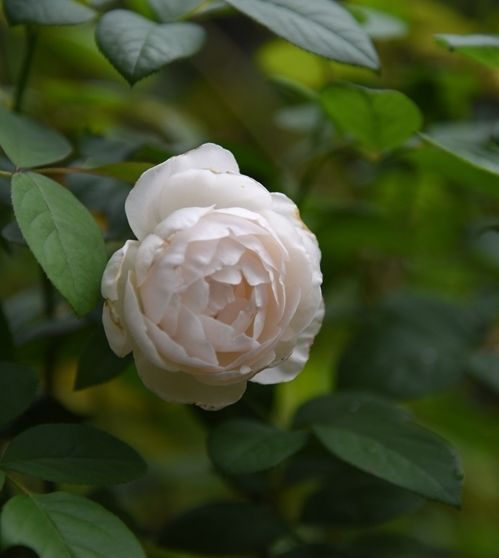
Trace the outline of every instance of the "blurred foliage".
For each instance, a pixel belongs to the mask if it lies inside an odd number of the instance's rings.
[[[45,284],[13,218],[8,181],[0,175],[1,270],[0,360],[18,362],[1,373],[22,376],[12,409],[1,397],[2,444],[25,429],[44,423],[77,423],[87,419],[135,447],[150,463],[147,475],[124,485],[77,489],[118,516],[139,538],[150,558],[184,558],[204,555],[353,558],[497,558],[499,551],[499,86],[498,54],[499,10],[496,0],[353,0],[344,4],[374,41],[380,59],[381,71],[343,65],[300,49],[218,2],[169,2],[137,0],[92,0],[76,3],[82,17],[116,8],[132,10],[153,22],[181,18],[204,28],[205,46],[194,56],[168,65],[130,87],[98,50],[94,39],[95,21],[73,26],[39,26],[32,68],[25,93],[24,114],[68,137],[74,149],[65,161],[79,173],[46,172],[48,177],[65,185],[92,213],[106,240],[108,255],[130,235],[122,205],[131,185],[142,170],[208,140],[232,149],[244,173],[298,201],[305,223],[317,234],[322,251],[327,317],[305,370],[293,382],[275,387],[253,385],[239,403],[215,414],[164,403],[143,388],[130,361],[116,361],[102,340],[99,306],[81,319],[74,316],[66,302]],[[407,402],[417,422],[442,435],[459,451],[465,476],[460,510],[414,495],[414,475],[396,483],[383,462],[372,465],[366,455],[351,457],[309,437],[306,447],[297,432],[287,432],[298,407],[334,390],[336,396],[354,390],[375,392],[377,396]],[[12,107],[26,49],[24,26],[8,26],[5,13],[0,16],[0,106]],[[386,421],[395,445],[417,427],[386,399],[370,410],[361,429],[350,416],[344,425],[361,438],[367,421]],[[268,437],[285,446],[255,464],[216,447],[216,435],[255,447]],[[24,481],[35,491],[50,491],[53,478],[41,473]],[[3,124],[0,111],[0,136],[13,137],[14,123]],[[5,500],[19,491],[7,480],[1,497]],[[402,452],[409,464],[417,463],[420,449]],[[33,555],[14,546],[0,557]],[[130,80],[137,80],[164,65],[152,64]],[[462,36],[495,36],[486,41],[463,41]],[[392,99],[386,108],[371,100],[385,95]],[[10,172],[12,164],[0,155],[0,170]],[[11,518],[23,511],[13,507],[16,497],[9,502]],[[33,369],[41,384],[34,394]],[[98,176],[82,171],[99,167]]]

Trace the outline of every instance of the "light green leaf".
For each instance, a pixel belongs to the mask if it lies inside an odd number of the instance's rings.
[[[495,175],[499,175],[499,147],[496,140],[497,122],[466,122],[462,123],[443,124],[433,127],[426,133],[421,136],[427,143],[450,156],[451,158],[463,161],[471,166]]]
[[[0,146],[8,157],[17,168],[27,168],[44,165],[62,160],[70,154],[72,149],[68,141],[58,133],[39,124],[23,116],[13,114],[0,106]]]
[[[368,36],[347,10],[333,0],[251,0],[227,0],[228,4],[265,26],[278,35],[304,49],[336,61],[375,69],[379,68],[379,61],[375,50]]]
[[[456,51],[484,65],[495,69],[499,68],[499,36],[495,35],[484,35],[480,34],[472,35],[437,34],[435,38],[439,44],[448,48],[453,51]]]
[[[369,148],[381,151],[393,149],[401,145],[411,136],[420,129],[422,122],[421,114],[417,106],[408,98],[399,91],[391,90],[377,90],[351,84],[339,84],[326,88],[321,95],[322,104],[326,112],[343,133],[348,134]]]
[[[19,495],[13,498],[5,505],[0,520],[2,546],[24,545],[32,549],[42,558],[108,558],[113,557],[146,558],[139,543],[122,521],[99,505],[82,496],[61,492],[48,494]]]
[[[0,426],[8,423],[24,412],[29,406],[35,398],[38,383],[35,371],[30,368],[14,363],[0,362]]]
[[[307,434],[303,432],[285,432],[259,422],[247,420],[234,420],[220,425],[212,431],[208,440],[208,452],[214,463],[227,473],[236,475],[253,473],[269,469],[296,453],[304,446],[307,440]]]
[[[337,457],[366,472],[425,497],[456,506],[460,505],[460,489],[462,474],[456,453],[449,447],[445,441],[434,434],[408,421],[397,421],[368,409],[359,409],[359,411],[350,413],[329,423],[315,424],[312,429],[325,448]]]
[[[200,49],[204,40],[204,30],[198,25],[191,23],[180,23],[158,24],[130,11],[122,10],[114,10],[105,14],[99,21],[96,31],[96,38],[99,48],[121,75],[131,84],[157,71],[166,64],[175,60],[191,56]]]
[[[395,39],[405,37],[408,32],[408,25],[404,20],[385,12],[372,8],[364,6],[351,5],[349,8],[359,20],[363,28],[371,38],[380,40]]]
[[[177,20],[181,18],[193,10],[202,3],[202,0],[148,0],[151,6],[162,22],[169,22]]]
[[[69,302],[78,314],[84,314],[93,308],[100,296],[100,282],[106,262],[106,253],[102,235],[95,221],[85,207],[68,191],[64,187],[44,176],[34,173],[17,173],[12,180],[12,199],[17,222],[29,247],[53,284]]]
[[[24,24],[47,25],[71,25],[84,23],[89,21],[95,17],[95,11],[79,2],[72,0],[4,0],[4,9],[8,20],[11,25]]]
[[[136,451],[110,434],[86,425],[57,423],[38,425],[18,435],[8,446],[0,461],[0,467],[5,470],[10,470],[55,482],[78,484],[94,484],[99,485],[129,482],[143,475],[146,467],[144,461]]]

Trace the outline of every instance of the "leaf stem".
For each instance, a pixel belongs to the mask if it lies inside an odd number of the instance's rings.
[[[0,176],[11,177],[13,173],[8,171],[4,171],[0,170]]]
[[[13,109],[17,114],[22,112],[24,96],[28,80],[32,65],[35,49],[37,36],[34,30],[30,27],[26,27],[26,48],[15,90],[14,103]]]

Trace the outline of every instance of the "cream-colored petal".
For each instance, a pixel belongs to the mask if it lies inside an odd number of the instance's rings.
[[[291,354],[286,360],[276,366],[264,370],[254,376],[251,381],[261,384],[274,384],[293,380],[304,367],[308,359],[311,346],[317,333],[320,329],[324,315],[324,304],[322,301],[313,319],[305,330],[301,333]]]
[[[135,361],[139,375],[146,386],[164,400],[172,403],[193,404],[207,410],[217,410],[234,403],[241,398],[246,388],[246,379],[240,382],[220,385],[211,385],[203,383],[194,377],[182,372],[170,372],[153,365],[138,351],[135,355]]]
[[[119,357],[123,357],[130,353],[132,349],[132,346],[127,332],[119,321],[115,314],[113,317],[113,310],[111,307],[112,303],[106,301],[103,308],[102,320],[106,336],[109,344],[114,353]]]
[[[194,169],[202,169],[214,173],[232,173],[237,174],[239,171],[237,163],[231,153],[223,148],[214,144],[204,144],[198,148],[181,155],[169,159],[163,163],[152,168],[143,173],[129,194],[125,204],[125,209],[130,226],[137,238],[141,239],[153,231],[156,226],[171,213],[173,209],[163,208],[159,203],[163,196],[164,190],[168,190],[171,177],[178,173],[182,173]],[[195,203],[195,198],[189,203],[179,203],[174,209],[179,209],[183,207],[196,207],[202,205],[211,205],[210,201],[206,204]]]
[[[119,295],[120,287],[120,282],[127,277],[127,272],[133,264],[135,255],[139,245],[138,241],[128,240],[121,249],[117,250],[111,257],[107,264],[102,277],[101,284],[101,293],[103,298],[114,301],[121,297]]]

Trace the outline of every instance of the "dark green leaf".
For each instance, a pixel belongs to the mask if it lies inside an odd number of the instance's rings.
[[[228,4],[267,27],[278,35],[302,48],[336,61],[375,69],[379,67],[378,57],[367,35],[348,12],[340,5],[333,1],[326,0],[271,0],[227,0]]]
[[[303,432],[285,432],[259,422],[247,420],[234,420],[220,425],[212,431],[208,440],[208,451],[211,458],[217,466],[227,473],[237,475],[253,473],[269,469],[278,464],[303,448],[307,439],[307,434]]]
[[[0,491],[2,490],[6,479],[6,477],[4,473],[0,471]]]
[[[421,114],[417,106],[407,97],[398,91],[390,90],[373,89],[351,84],[338,84],[327,88],[321,94],[322,105],[327,113],[343,133],[350,135],[368,148],[383,151],[393,149],[399,146],[420,129],[422,122]]]
[[[447,444],[444,440],[429,431],[407,421],[397,421],[368,409],[360,409],[332,422],[314,425],[313,430],[326,449],[339,458],[364,471],[422,496],[456,506],[460,505],[460,489],[462,474],[456,453]]]
[[[93,308],[100,296],[100,282],[106,262],[106,253],[102,235],[95,221],[83,205],[69,192],[57,183],[46,177],[35,173],[15,174],[12,180],[12,197],[16,218],[25,239],[36,258],[53,284],[70,303],[78,314],[84,314]]]
[[[161,540],[165,546],[189,552],[226,555],[253,553],[260,551],[268,547],[286,532],[281,520],[271,512],[268,508],[240,502],[222,502],[204,505],[186,512],[169,523],[163,533]]]
[[[295,428],[300,428],[309,427],[315,423],[333,422],[339,418],[349,414],[366,410],[387,418],[387,420],[401,421],[409,420],[411,416],[406,409],[394,405],[380,397],[371,394],[351,392],[339,392],[334,394],[317,397],[304,403],[297,411],[294,417],[293,423]]]
[[[12,360],[14,355],[14,344],[12,335],[8,321],[3,309],[3,307],[0,303],[0,340],[1,338],[0,347],[0,361],[4,360],[5,361]]]
[[[438,43],[448,48],[453,51],[456,51],[482,64],[495,69],[499,68],[499,36],[495,35],[484,35],[480,34],[472,35],[439,34],[435,36]]]
[[[499,394],[499,355],[496,351],[490,350],[482,350],[472,355],[468,363],[468,371],[470,375],[481,383]]]
[[[369,390],[394,398],[406,399],[418,397],[444,388],[458,381],[463,377],[466,360],[476,334],[470,315],[463,309],[444,300],[424,295],[401,294],[392,296],[381,302],[365,319],[362,326],[342,356],[338,366],[338,383],[340,387]]]
[[[145,558],[145,554],[134,536],[118,518],[99,505],[81,496],[62,492],[57,492],[49,494],[22,495],[12,498],[4,507],[1,517],[1,539],[4,547],[20,544],[29,547],[38,553],[41,558],[109,558],[114,557]]]
[[[91,337],[79,359],[77,372],[75,382],[75,389],[80,390],[104,383],[114,378],[122,373],[130,363],[130,358],[118,358],[111,349],[103,330],[99,326],[99,330]]]
[[[423,505],[425,500],[406,490],[390,484],[373,476],[359,474],[349,476],[333,477],[330,483],[313,494],[306,500],[301,520],[306,524],[323,526],[332,525],[359,526],[369,526],[384,523],[404,514],[414,511]]]
[[[22,24],[49,25],[71,25],[84,23],[94,18],[96,14],[93,10],[74,0],[4,0],[4,9],[8,20],[11,25]]]
[[[37,387],[37,376],[34,370],[18,364],[3,362],[0,363],[0,425],[3,425],[13,420],[25,411],[35,398]]]
[[[301,544],[289,551],[277,555],[278,558],[344,558],[344,555],[336,552],[334,547],[324,544]]]
[[[151,6],[161,21],[166,22],[174,21],[181,18],[193,10],[202,3],[202,0],[148,0]]]
[[[11,470],[51,481],[78,484],[94,484],[98,485],[127,482],[142,476],[145,471],[145,463],[138,453],[129,446],[107,433],[89,426],[78,424],[60,424],[43,424],[32,428],[18,435],[8,446],[0,462],[0,467],[5,470]]]
[[[0,146],[8,157],[17,168],[27,168],[44,165],[59,161],[70,155],[72,148],[68,141],[58,133],[39,124],[23,116],[12,114],[0,106]]]
[[[96,31],[96,39],[100,49],[121,75],[131,84],[157,71],[163,66],[172,61],[193,55],[200,49],[204,40],[204,30],[198,25],[191,23],[180,23],[158,24],[146,19],[139,15],[125,10],[114,10],[104,15],[99,21]]]

